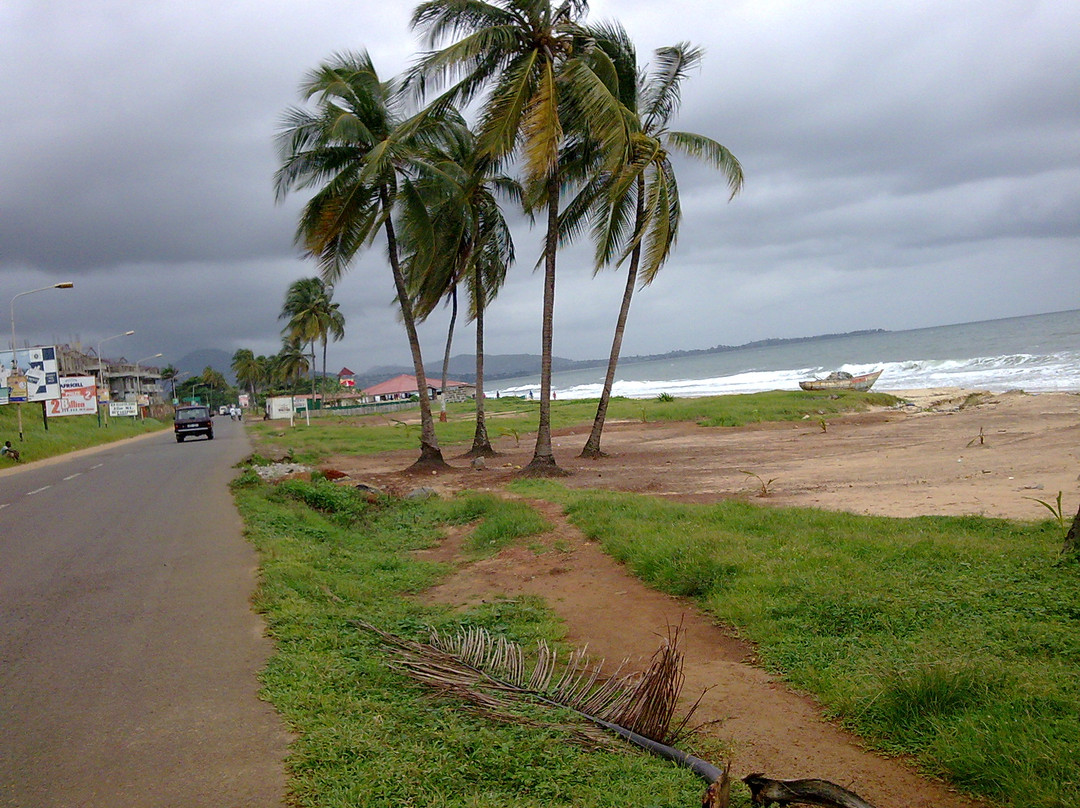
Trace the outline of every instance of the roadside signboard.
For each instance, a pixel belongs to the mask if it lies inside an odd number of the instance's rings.
[[[111,417],[138,417],[138,405],[134,402],[115,402],[109,401],[109,413]]]
[[[0,403],[14,403],[44,401],[60,398],[59,378],[55,347],[51,346],[41,346],[25,349],[0,351],[0,390],[7,393],[0,392]]]
[[[50,417],[72,415],[95,415],[97,411],[96,381],[93,376],[60,377],[59,382],[61,397],[47,401],[47,415]]]

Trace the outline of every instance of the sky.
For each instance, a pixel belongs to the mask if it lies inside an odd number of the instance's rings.
[[[636,294],[622,351],[626,356],[874,328],[899,330],[1080,308],[1080,4],[1072,0],[906,0],[902,2],[742,0],[593,0],[589,21],[621,20],[646,63],[655,48],[686,41],[705,49],[702,67],[686,81],[675,128],[707,135],[728,147],[744,166],[745,188],[731,201],[719,174],[691,161],[676,160],[684,215],[674,253],[653,284]],[[18,344],[80,343],[110,356],[165,364],[203,348],[271,354],[280,349],[280,309],[289,283],[317,272],[292,241],[304,193],[276,203],[272,180],[280,159],[273,139],[305,73],[338,52],[366,49],[386,78],[405,71],[423,47],[407,26],[413,2],[357,0],[5,0],[0,5],[0,303],[11,301]],[[330,345],[328,370],[411,363],[408,344],[393,307],[393,287],[382,241],[360,256],[334,292],[346,320],[346,338]],[[588,243],[559,252],[553,353],[575,359],[606,357],[625,277],[615,268],[594,275]],[[486,318],[488,353],[540,353],[542,273],[534,271],[542,235],[522,222],[516,228],[518,261]],[[439,309],[420,331],[427,363],[441,360],[448,313]],[[474,330],[466,325],[455,334],[454,353],[472,353]],[[24,292],[70,280],[73,289]]]

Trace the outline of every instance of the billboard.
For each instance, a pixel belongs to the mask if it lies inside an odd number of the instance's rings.
[[[96,380],[93,376],[60,377],[59,382],[61,396],[47,402],[47,413],[48,417],[72,415],[95,415],[97,411]]]
[[[137,417],[139,413],[137,403],[133,402],[118,402],[109,402],[109,414],[113,417]]]
[[[51,346],[44,346],[25,349],[0,351],[0,404],[12,403],[46,401],[60,398],[59,378],[55,347]]]

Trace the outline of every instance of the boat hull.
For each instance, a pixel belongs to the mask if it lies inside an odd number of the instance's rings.
[[[844,390],[864,391],[869,390],[881,374],[881,370],[871,373],[844,379],[817,379],[798,382],[800,388],[807,391]]]

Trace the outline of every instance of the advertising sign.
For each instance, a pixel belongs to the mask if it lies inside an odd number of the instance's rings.
[[[52,346],[25,349],[0,351],[0,403],[11,403],[45,401],[60,398],[59,376],[55,350]]]
[[[250,405],[249,395],[245,393],[238,394],[238,402],[240,407],[245,408],[249,407]]]
[[[95,415],[97,410],[96,381],[93,376],[76,376],[72,377],[60,377],[59,382],[61,397],[47,402],[47,413],[49,417],[72,415]]]
[[[138,417],[138,405],[134,402],[109,402],[109,413],[111,417]]]

